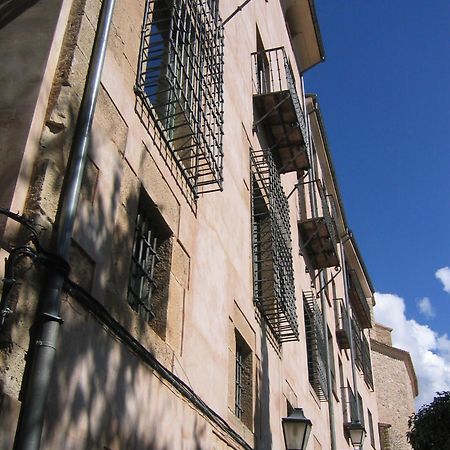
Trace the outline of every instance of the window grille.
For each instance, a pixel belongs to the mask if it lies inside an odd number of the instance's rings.
[[[242,346],[237,342],[236,349],[236,356],[235,365],[236,369],[235,380],[235,414],[238,418],[242,419],[243,413],[243,402],[242,402],[244,386],[243,387],[243,382],[244,362],[243,364],[244,355]]]
[[[365,335],[362,333],[362,368],[365,382],[369,388],[373,390],[374,388],[373,376],[371,364],[370,349],[368,341]]]
[[[131,261],[130,275],[128,289],[128,303],[144,320],[149,321],[155,317],[156,309],[162,315],[163,304],[167,293],[167,286],[161,286],[160,283],[167,284],[168,273],[170,269],[171,243],[169,238],[171,234],[155,206],[147,204],[146,200],[141,196],[135,223],[135,230]],[[158,323],[162,320],[160,316]]]
[[[235,414],[249,429],[253,429],[253,381],[252,352],[242,336],[236,331],[235,336],[236,340],[235,351]]]
[[[371,315],[371,310],[359,278],[355,270],[347,268],[348,280],[348,289],[349,299],[354,313],[357,318],[359,325],[363,328],[372,328]]]
[[[312,292],[303,292],[304,308],[305,327],[306,335],[308,367],[308,375],[310,383],[317,395],[320,401],[328,401],[327,381],[326,374],[327,363],[324,331],[322,314],[315,297]]]
[[[222,161],[223,157],[222,145],[223,125],[223,29],[218,10],[218,2],[211,0],[147,0],[142,35],[136,90],[161,130],[177,164],[188,184],[195,193],[205,192],[222,189],[223,173]]]
[[[252,181],[252,206],[253,218],[252,225],[253,229],[252,234],[254,285],[254,302],[260,310],[279,343],[298,340],[298,326],[296,309],[289,214],[289,206],[281,184],[280,177],[270,152],[262,150],[255,151],[251,148]]]
[[[362,347],[362,337],[361,339],[362,332],[360,327],[355,319],[352,319],[352,336],[354,345],[355,361],[358,367],[362,370],[363,370]]]

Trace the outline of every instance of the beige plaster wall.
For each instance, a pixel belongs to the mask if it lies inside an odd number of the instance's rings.
[[[252,445],[262,450],[283,448],[281,418],[286,415],[287,400],[294,406],[301,406],[314,424],[314,438],[307,449],[330,448],[328,405],[318,400],[308,381],[302,290],[311,290],[311,278],[300,255],[296,221],[298,206],[295,194],[289,199],[300,341],[277,347],[255,312],[252,280],[249,145],[259,149],[258,137],[252,133],[253,116],[250,53],[256,50],[256,25],[266,48],[285,46],[292,63],[293,57],[279,2],[254,0],[227,24],[225,30],[225,54],[224,191],[201,196],[195,204],[167,154],[167,149],[153,126],[148,131],[136,112],[135,83],[144,1],[118,2],[115,10],[92,132],[87,173],[74,234],[73,264],[83,268],[73,273],[74,279],[104,305],[114,318],[192,389]],[[92,448],[221,449],[237,447],[154,374],[119,342],[109,334],[75,301],[65,299],[62,314],[65,320],[58,350],[58,359],[46,423],[43,448]],[[65,33],[68,13],[61,14],[54,42],[59,42],[62,49],[52,87],[46,120],[42,117],[38,139],[38,159],[27,159],[34,169],[32,190],[26,178],[20,179],[20,189],[28,195],[29,209],[39,213],[49,232],[55,219],[64,171],[82,91],[100,4],[99,0],[87,0],[86,4],[74,2],[69,20],[69,32]],[[168,327],[165,336],[159,336],[128,307],[126,297],[133,232],[139,189],[141,184],[155,204],[174,235],[169,287]],[[254,428],[256,435],[230,414],[230,388],[232,384],[233,351],[230,342],[230,323],[247,339],[254,353]],[[331,399],[335,413],[338,449],[351,448],[344,438],[339,387]],[[378,422],[376,399],[358,372],[358,388],[365,406],[373,412],[374,424]],[[333,336],[335,372],[338,377],[338,358],[342,361],[345,379],[352,380],[349,352],[340,350]],[[27,323],[18,322],[13,335],[14,356],[27,347]],[[11,398],[17,400],[21,380],[3,376],[2,380]],[[336,329],[331,295],[325,306],[328,325],[332,333]],[[227,17],[241,2],[234,0],[221,3],[222,17]],[[281,177],[285,191],[289,194],[296,182],[295,173]],[[336,279],[338,297],[344,297],[342,275]],[[42,70],[55,72],[54,66],[49,63]],[[19,300],[17,312],[21,313],[26,306]],[[43,82],[37,82],[37,88],[49,87]],[[300,78],[297,74],[296,82],[301,93]],[[21,352],[22,367],[25,350]]]

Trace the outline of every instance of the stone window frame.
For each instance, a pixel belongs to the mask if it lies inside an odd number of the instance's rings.
[[[235,333],[235,369],[234,390],[235,406],[234,410],[236,417],[240,420],[250,429],[252,428],[253,414],[253,352],[239,331],[236,328]]]
[[[128,282],[127,299],[129,305],[139,316],[147,322],[160,337],[164,339],[167,322],[167,311],[169,295],[169,289],[173,242],[173,233],[156,206],[143,188],[141,188],[134,226],[134,235],[130,266],[130,270]],[[140,284],[140,293],[136,293],[136,284]],[[148,238],[142,234],[147,232]],[[154,242],[148,242],[149,237]],[[139,298],[144,294],[145,298]]]
[[[228,350],[229,354],[228,363],[228,421],[233,428],[242,435],[245,440],[252,446],[254,445],[257,416],[257,395],[258,383],[257,376],[259,359],[256,353],[256,334],[253,328],[235,300],[229,319],[229,335]],[[245,350],[247,354],[247,368],[248,372],[247,383],[247,398],[245,402],[247,410],[242,418],[238,418],[235,411],[236,383],[236,349],[238,343],[245,344]]]

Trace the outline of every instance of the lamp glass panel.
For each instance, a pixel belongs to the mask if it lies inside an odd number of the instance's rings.
[[[305,442],[307,442],[311,428],[308,424],[300,422],[295,422],[285,421],[283,425],[284,425],[284,430],[286,445],[287,450],[303,450],[303,446]]]
[[[357,446],[361,446],[363,443],[365,435],[365,431],[363,427],[359,428],[353,428],[349,430],[351,440],[353,445]]]

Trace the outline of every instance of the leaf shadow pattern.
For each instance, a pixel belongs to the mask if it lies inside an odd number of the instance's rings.
[[[43,448],[74,449],[127,449],[170,450],[178,448],[189,448],[197,450],[205,450],[209,448],[205,441],[207,436],[205,423],[201,424],[193,410],[188,405],[180,407],[179,398],[140,360],[139,356],[128,349],[77,302],[67,296],[62,307],[67,322],[63,329],[54,378],[54,385],[48,402],[48,413],[44,433]]]

